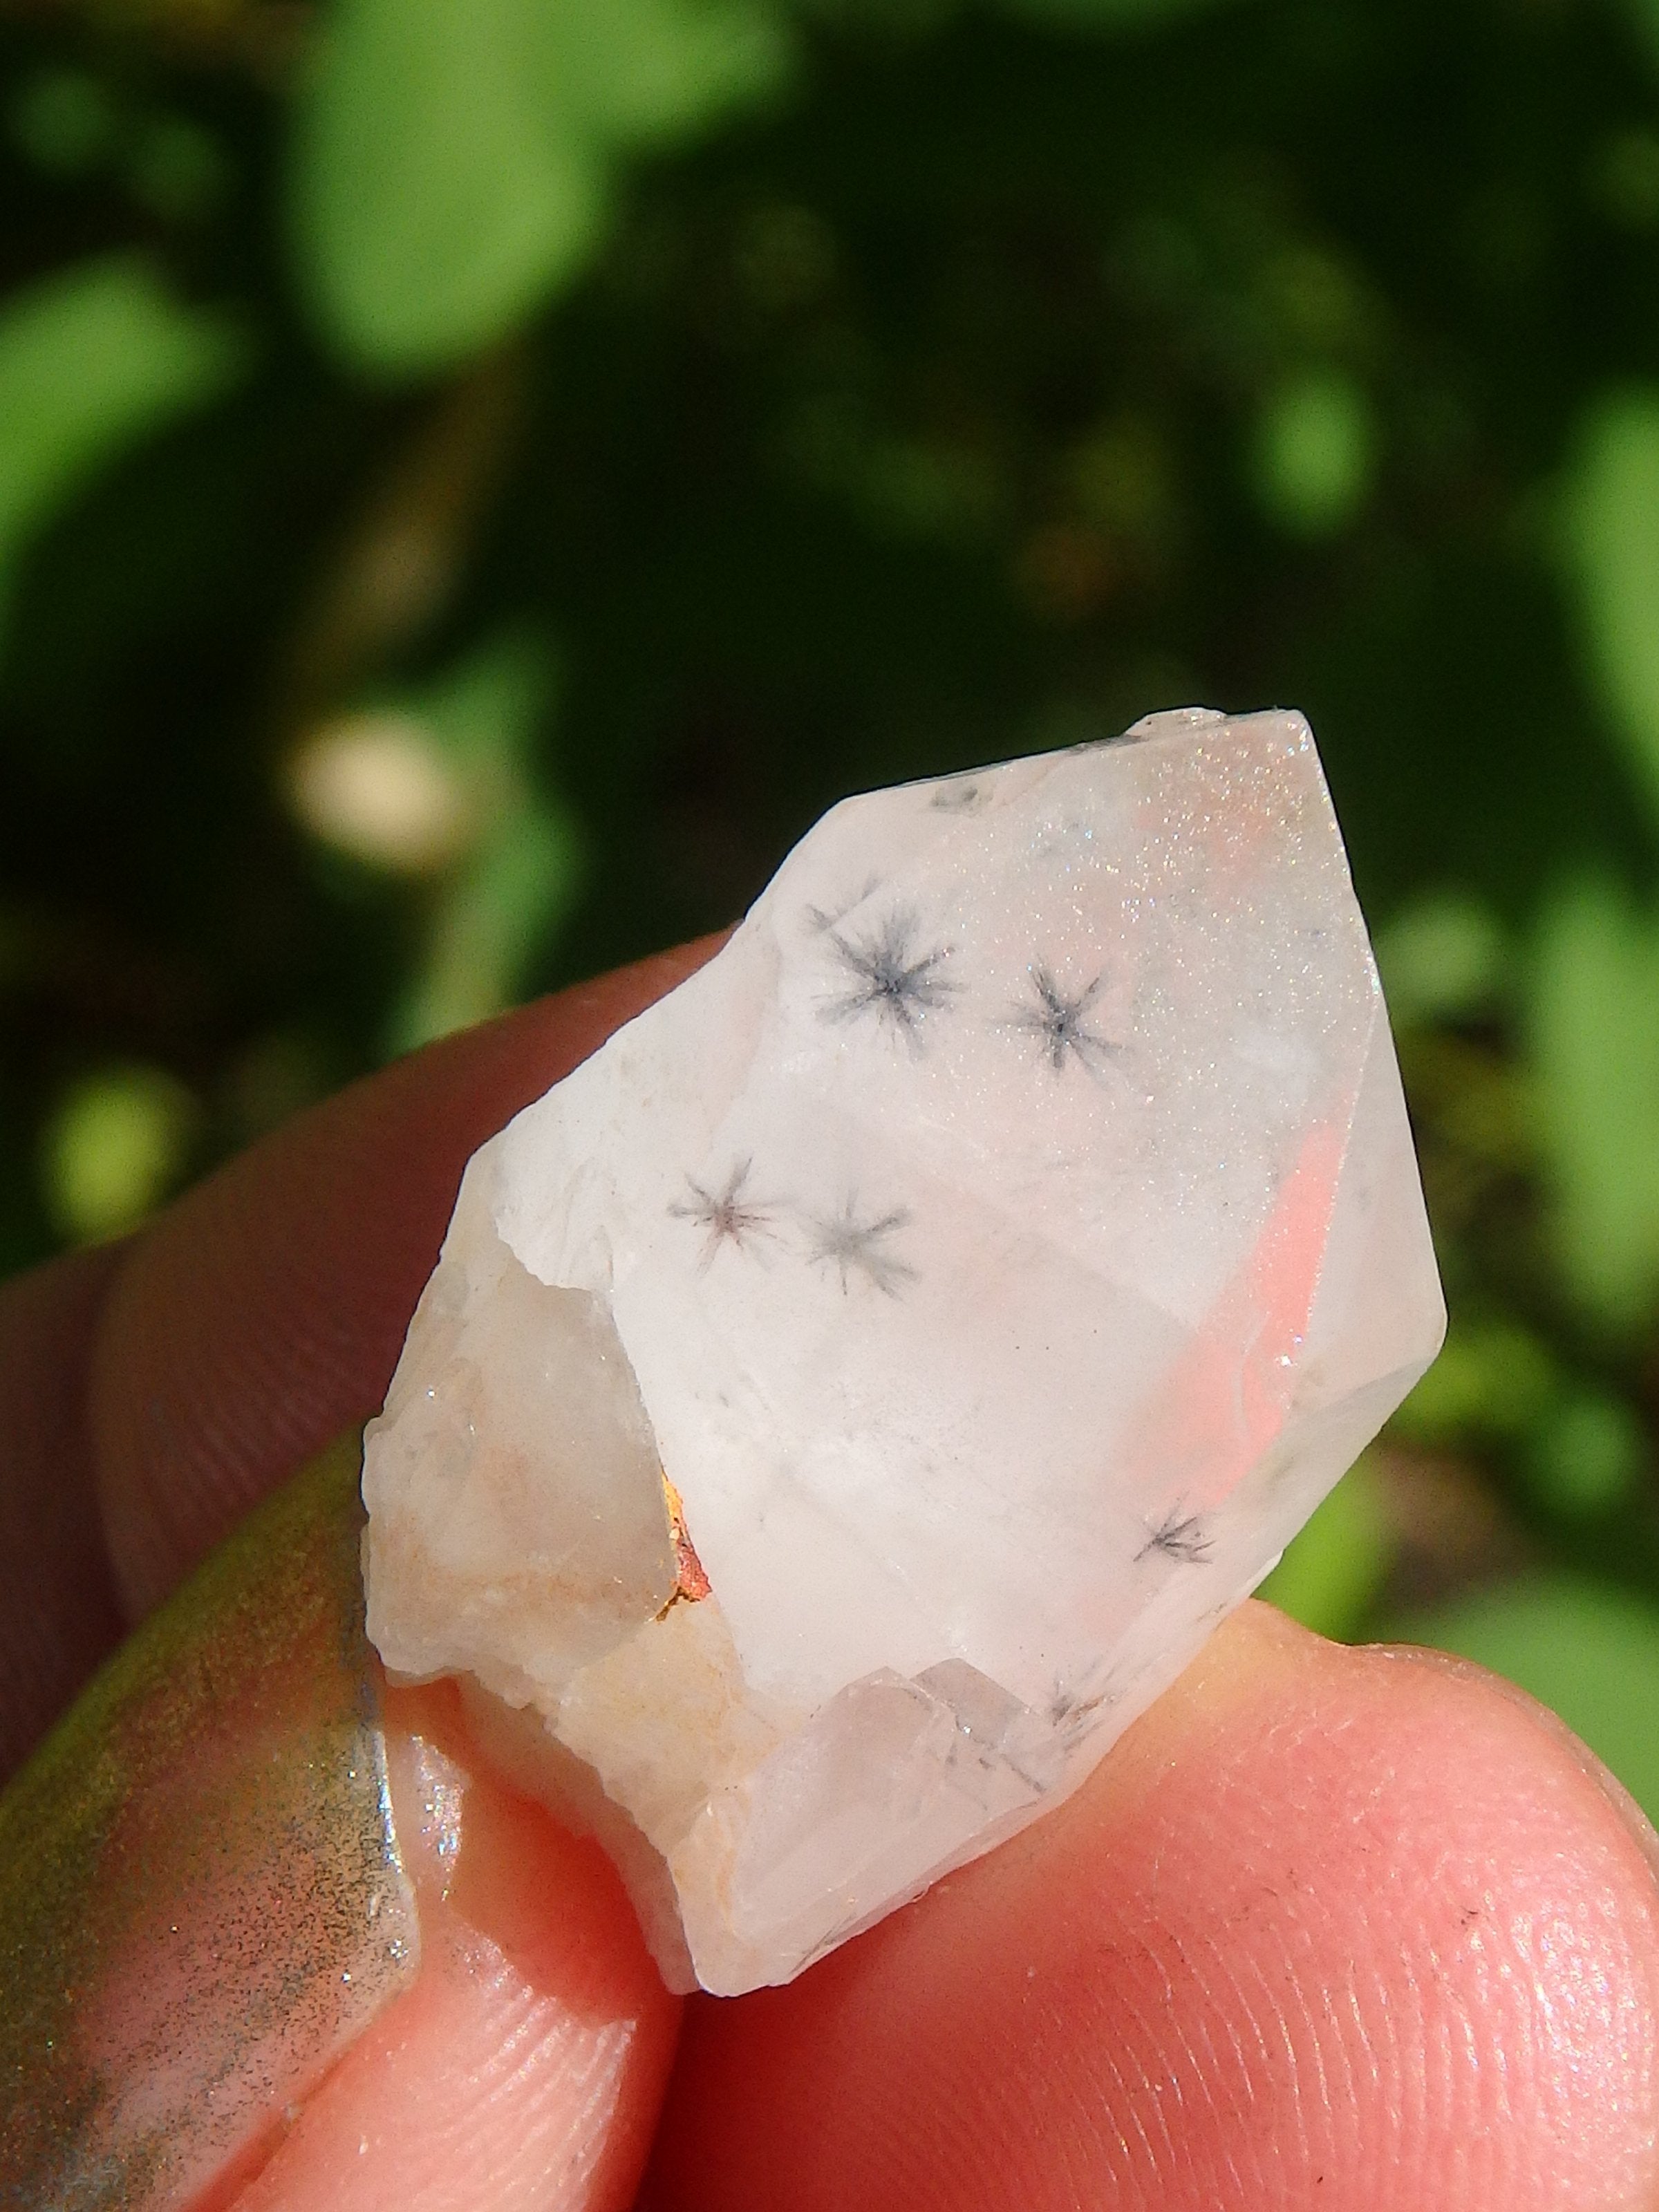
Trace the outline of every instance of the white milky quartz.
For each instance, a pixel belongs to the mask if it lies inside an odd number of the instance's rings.
[[[1434,1355],[1444,1316],[1384,1006],[1310,733],[1299,716],[1182,711],[1151,717],[1120,740],[846,800],[795,848],[724,951],[480,1148],[365,1454],[368,1632],[397,1677],[463,1676],[476,1724],[509,1771],[611,1849],[670,1983],[732,1993],[786,1978],[1072,1790],[1251,1588]]]

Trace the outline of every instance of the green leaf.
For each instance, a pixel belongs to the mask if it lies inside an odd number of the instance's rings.
[[[793,54],[778,13],[738,0],[546,0],[536,12],[546,99],[602,138],[637,144],[670,142],[732,108],[766,98],[787,82]]]
[[[1659,809],[1659,392],[1638,390],[1610,396],[1595,405],[1582,428],[1568,478],[1564,514],[1566,551],[1577,583],[1594,672],[1650,804]]]
[[[324,330],[351,362],[380,373],[417,374],[437,369],[501,336],[582,263],[599,233],[606,183],[598,151],[571,115],[551,112],[537,66],[537,0],[337,0],[297,112],[291,215],[301,271]]]
[[[579,271],[603,235],[619,150],[633,142],[669,138],[778,82],[788,58],[781,31],[757,7],[688,0],[337,0],[297,112],[290,214],[301,270],[323,330],[349,362],[374,374],[432,374],[506,335]]]
[[[510,632],[483,643],[419,692],[404,696],[399,703],[428,724],[438,744],[459,770],[495,781],[492,810],[498,815],[509,812],[522,800],[521,783],[552,689],[551,656],[538,639]]]
[[[1376,1476],[1363,1457],[1321,1504],[1255,1593],[1318,1633],[1339,1639],[1358,1633],[1387,1577],[1395,1547]]]
[[[1376,938],[1375,949],[1389,1009],[1397,1028],[1406,1024],[1455,1021],[1489,1010],[1500,1000],[1508,976],[1509,952],[1500,924],[1490,907],[1467,892],[1447,889],[1424,895],[1396,915]]]
[[[1652,1819],[1659,1814],[1659,1609],[1588,1581],[1566,1576],[1540,1576],[1473,1596],[1407,1624],[1405,1636],[1468,1657],[1505,1676],[1553,1710],[1615,1773]]]
[[[1255,494],[1268,515],[1287,532],[1310,538],[1330,534],[1355,519],[1370,493],[1374,469],[1375,430],[1370,404],[1364,389],[1352,378],[1332,369],[1297,374],[1271,397],[1256,427],[1252,462]]]
[[[115,455],[219,393],[234,373],[243,350],[222,318],[179,305],[143,260],[124,256],[79,264],[12,296],[0,313],[0,588],[29,538]]]
[[[1647,1472],[1649,1458],[1644,1427],[1634,1409],[1623,1400],[1595,1389],[1581,1386],[1564,1395],[1539,1422],[1522,1461],[1522,1472],[1532,1492],[1553,1511],[1571,1516],[1604,1514],[1630,1501]]]
[[[1532,1029],[1540,1140],[1553,1199],[1554,1231],[1569,1284],[1590,1312],[1614,1330],[1628,1330],[1643,1322],[1659,1291],[1659,931],[1607,880],[1592,878],[1554,896],[1543,912],[1533,987]]]
[[[46,1127],[43,1168],[47,1206],[63,1234],[74,1242],[91,1242],[124,1233],[146,1217],[174,1187],[182,1171],[198,1117],[196,1103],[177,1081],[161,1069],[142,1066],[110,1067],[71,1086]]]
[[[421,724],[473,793],[480,831],[434,902],[426,957],[393,1018],[390,1041],[394,1051],[408,1048],[501,1011],[526,988],[535,958],[572,906],[581,885],[585,850],[579,824],[565,807],[539,787],[532,773],[538,734],[545,720],[551,684],[550,659],[535,641],[510,635],[488,642],[423,692],[400,702],[400,710]]]
[[[1512,1437],[1527,1432],[1551,1406],[1560,1384],[1548,1349],[1516,1322],[1502,1317],[1469,1322],[1454,1315],[1442,1352],[1393,1416],[1392,1435],[1429,1444],[1462,1443],[1472,1439]]]
[[[503,823],[440,904],[422,970],[396,1018],[393,1048],[406,1049],[500,1013],[522,993],[531,960],[572,905],[581,880],[583,846],[573,818],[562,810],[544,804]]]

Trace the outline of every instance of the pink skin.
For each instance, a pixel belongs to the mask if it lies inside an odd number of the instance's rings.
[[[989,2212],[1102,2206],[1133,2212],[1611,2212],[1659,2203],[1659,1905],[1651,1832],[1585,1753],[1528,1702],[1476,1672],[1423,1655],[1340,1650],[1248,1607],[1068,1806],[781,1991],[684,2008],[662,1993],[607,1863],[482,1771],[444,1692],[400,1695],[389,1715],[402,1826],[416,1835],[410,1762],[435,1749],[465,1781],[459,1850],[447,1869],[412,1845],[427,1947],[420,1981],[195,2211],[602,2206],[647,2207]],[[471,1148],[711,948],[704,945],[628,971],[424,1053],[306,1115],[208,1182],[125,1249],[79,1257],[0,1290],[0,1759],[11,1765],[98,1659],[271,1486],[379,1399]]]
[[[1143,2212],[1266,2207],[1279,2212],[1649,2205],[1655,2195],[1653,2117],[1659,2049],[1659,1950],[1647,1844],[1565,1736],[1546,1740],[1530,1705],[1415,1653],[1336,1651],[1260,1606],[1232,1622],[1074,1802],[790,1988],[697,2013],[684,2039],[647,2204],[714,2208],[769,2203],[768,2177],[787,2173],[793,2212],[856,2205],[865,2212],[1058,2212],[1086,2203]]]
[[[465,1774],[471,1762],[455,1697],[439,1692],[393,1693],[393,1792],[420,1901],[424,1951],[421,1978],[362,2038],[285,2133],[255,2179],[228,2200],[244,2212],[316,2204],[337,2212],[403,2212],[407,2206],[525,2212],[550,2203],[610,2208],[630,2202],[674,2046],[678,2013],[644,1951],[623,1891],[597,1847],[566,1837],[533,1807],[477,1776],[465,1787],[460,1850],[449,1867],[420,1844],[420,1804],[407,1754],[413,1745],[438,1747],[451,1769]]]

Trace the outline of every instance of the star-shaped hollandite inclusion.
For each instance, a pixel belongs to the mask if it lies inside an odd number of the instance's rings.
[[[846,1023],[870,1013],[902,1036],[915,1048],[920,1047],[921,1025],[928,1014],[944,1008],[957,987],[941,971],[951,952],[948,945],[923,950],[919,919],[910,908],[896,908],[869,934],[860,939],[834,928],[829,939],[848,986],[823,1005],[824,1018]]]
[[[1105,975],[1098,975],[1080,991],[1067,993],[1046,963],[1035,962],[1029,971],[1034,1003],[1018,1007],[1008,1018],[1010,1026],[1038,1039],[1043,1058],[1055,1073],[1063,1073],[1071,1057],[1091,1074],[1097,1076],[1121,1048],[1089,1026],[1085,1018],[1104,988]]]
[[[733,1164],[722,1188],[714,1191],[686,1176],[689,1196],[670,1206],[669,1212],[675,1218],[690,1221],[708,1231],[699,1267],[706,1271],[724,1245],[729,1244],[739,1252],[750,1251],[760,1241],[774,1236],[772,1207],[744,1196],[753,1163],[745,1158]]]

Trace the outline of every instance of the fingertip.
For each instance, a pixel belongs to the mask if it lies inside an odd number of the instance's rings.
[[[1426,1668],[1449,1680],[1468,1684],[1480,1697],[1496,1697],[1514,1706],[1529,1725],[1551,1739],[1565,1759],[1578,1770],[1602,1797],[1644,1860],[1656,1886],[1659,1889],[1659,1832],[1632,1793],[1612,1771],[1555,1711],[1516,1684],[1466,1657],[1434,1647],[1408,1644],[1379,1644],[1363,1647],[1370,1656],[1382,1662]]]
[[[647,2201],[658,2208],[793,2203],[805,2212],[1055,2208],[1091,2201],[1199,2212],[1226,2205],[1399,2212],[1453,2203],[1463,2212],[1597,2211],[1648,2202],[1654,2191],[1659,1996],[1655,1886],[1643,1844],[1571,1746],[1487,1679],[1324,1643],[1261,1606],[1231,1621],[1071,1802],[788,1988],[728,2007],[694,2007]]]

